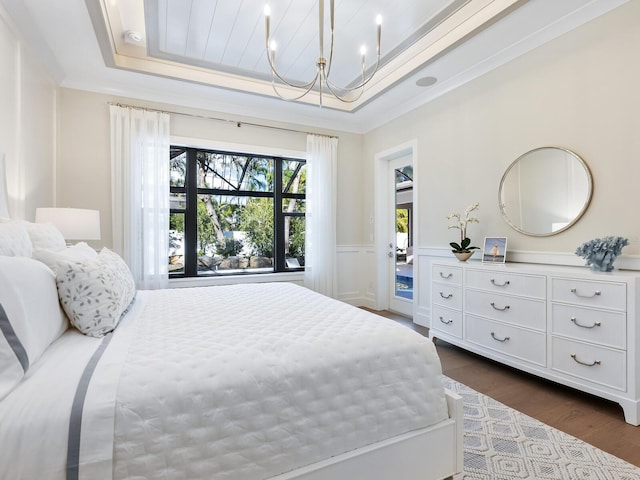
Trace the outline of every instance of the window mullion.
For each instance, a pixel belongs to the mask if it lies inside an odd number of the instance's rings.
[[[192,148],[187,148],[187,154],[186,183],[185,181],[186,193],[185,232],[184,245],[185,276],[197,276],[197,259],[198,255],[197,248],[197,204],[198,200],[197,189],[198,178],[197,151]]]
[[[274,172],[274,258],[274,266],[276,272],[284,272],[286,267],[284,238],[285,222],[282,210],[283,206],[282,195],[282,189],[283,185],[282,178],[282,168],[283,160],[280,158],[273,158]]]

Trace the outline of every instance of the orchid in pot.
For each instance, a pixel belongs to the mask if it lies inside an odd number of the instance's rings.
[[[471,241],[467,235],[467,228],[469,223],[479,223],[479,219],[471,216],[472,212],[476,211],[480,207],[479,203],[475,203],[466,208],[463,216],[459,213],[453,213],[446,217],[448,220],[452,220],[455,222],[448,226],[449,229],[460,229],[460,243],[454,242],[450,242],[450,245],[455,256],[461,261],[465,261],[472,256],[474,250],[479,249],[477,246],[471,246]]]

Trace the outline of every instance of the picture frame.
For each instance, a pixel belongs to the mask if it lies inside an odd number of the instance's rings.
[[[482,261],[483,263],[494,264],[504,264],[506,260],[507,244],[507,237],[485,237],[483,250]]]

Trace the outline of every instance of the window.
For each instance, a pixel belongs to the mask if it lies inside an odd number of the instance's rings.
[[[306,164],[305,160],[209,150],[179,146],[170,146],[170,225],[169,268],[170,276],[202,276],[291,271],[304,269]]]

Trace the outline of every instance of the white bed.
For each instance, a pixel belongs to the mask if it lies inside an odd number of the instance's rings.
[[[446,478],[462,470],[462,400],[443,388],[439,359],[430,340],[394,322],[291,284],[274,283],[136,292],[136,300],[112,333],[97,339],[70,328],[50,344],[0,403],[0,478],[78,479],[252,479],[349,480],[360,478],[371,480],[409,480]]]

